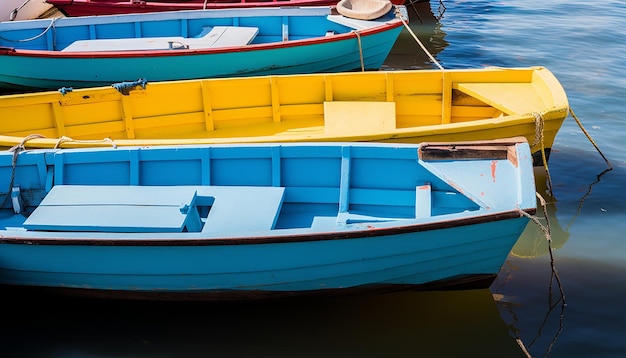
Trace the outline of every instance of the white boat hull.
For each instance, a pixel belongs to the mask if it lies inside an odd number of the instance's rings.
[[[23,20],[36,19],[53,7],[52,5],[45,2],[45,0],[2,0],[0,3],[0,21],[8,21]]]

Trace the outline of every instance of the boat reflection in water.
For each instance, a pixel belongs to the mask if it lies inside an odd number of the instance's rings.
[[[544,198],[546,205],[546,213],[543,212],[541,203],[538,199],[537,206],[537,216],[542,225],[546,226],[548,223],[550,230],[550,242],[542,229],[537,224],[530,222],[512,249],[511,254],[517,257],[524,258],[529,258],[541,256],[549,253],[549,249],[556,250],[564,246],[569,238],[569,232],[561,226],[556,215],[557,209],[556,204],[557,200],[550,192],[548,179],[544,168],[536,166],[534,170],[537,192]],[[547,221],[544,216],[547,212]]]
[[[534,222],[530,222],[512,249],[511,253],[491,287],[496,304],[502,318],[510,328],[510,333],[518,339],[520,345],[532,356],[548,356],[561,334],[565,319],[565,302],[564,289],[558,276],[559,260],[554,258],[554,251],[563,247],[569,238],[569,224],[565,228],[558,222],[556,201],[550,189],[550,181],[544,168],[535,166],[534,171],[537,192],[545,200],[545,213],[540,199],[537,203],[537,217],[542,226],[549,226],[549,236]],[[545,305],[528,304],[530,302],[545,302]]]
[[[80,300],[66,297],[38,297],[37,305],[27,304],[26,293],[3,292],[5,306],[20,314],[7,315],[0,331],[0,343],[4,353],[19,352],[19,356],[162,357],[192,357],[206,356],[229,357],[402,357],[406,356],[455,357],[471,355],[482,356],[523,357],[522,353],[499,315],[490,290],[475,290],[438,292],[403,292],[362,296],[344,296],[329,298],[274,301],[222,302],[161,302]],[[31,344],[35,338],[38,344]]]

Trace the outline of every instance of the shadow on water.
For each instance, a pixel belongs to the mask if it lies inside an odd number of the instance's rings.
[[[12,313],[3,320],[0,337],[3,355],[26,357],[195,357],[204,356],[235,357],[381,357],[425,356],[458,357],[467,355],[515,357],[523,355],[499,315],[490,290],[476,290],[440,292],[407,292],[361,296],[275,301],[237,302],[163,302],[103,301],[38,295],[34,292],[2,292],[5,305]]]

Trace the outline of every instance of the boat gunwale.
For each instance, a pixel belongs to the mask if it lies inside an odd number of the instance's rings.
[[[403,23],[397,16],[372,27],[361,29],[353,29],[347,32],[328,36],[323,36],[278,42],[251,44],[243,46],[233,46],[213,48],[184,49],[142,50],[102,51],[66,52],[58,50],[38,50],[24,49],[7,46],[0,46],[0,55],[46,58],[87,58],[91,59],[110,58],[127,58],[155,56],[162,57],[187,56],[222,53],[246,52],[287,48],[330,43],[371,36],[403,26]],[[303,16],[315,16],[315,13],[311,14],[305,13],[301,15],[289,14],[283,16],[279,12],[276,16],[298,17]],[[319,16],[329,17],[333,13],[330,11],[324,14],[320,13]],[[209,19],[227,18],[231,16],[207,17]],[[63,27],[86,26],[85,25],[77,25],[58,26]],[[194,18],[181,18],[188,21]],[[170,19],[157,19],[165,22]],[[282,8],[268,8],[274,10],[279,10]],[[273,16],[262,14],[258,16]],[[143,20],[148,23],[153,20]],[[332,7],[320,7],[323,9]],[[141,14],[128,14],[132,15],[143,15]]]
[[[282,243],[293,243],[353,239],[361,239],[438,230],[520,218],[529,215],[536,215],[536,207],[522,209],[492,212],[482,215],[473,215],[471,211],[467,217],[415,223],[404,225],[395,225],[391,227],[375,227],[376,222],[366,222],[347,225],[356,225],[362,229],[335,231],[311,231],[304,233],[281,233],[276,231],[277,235],[229,237],[207,237],[200,233],[179,234],[175,237],[153,238],[147,237],[148,233],[128,233],[127,236],[137,236],[133,239],[127,238],[117,238],[125,233],[110,237],[79,238],[73,237],[65,238],[55,232],[44,232],[48,237],[43,237],[20,235],[21,231],[0,230],[0,244],[51,245],[112,246],[213,246],[236,245],[252,245]],[[78,232],[72,234],[88,236],[92,232]],[[301,229],[287,229],[284,231],[307,230],[306,227]],[[36,235],[43,232],[32,231]],[[97,232],[100,236],[104,234]]]
[[[156,56],[161,57],[190,56],[220,53],[249,52],[261,50],[266,50],[287,48],[330,43],[349,40],[353,38],[361,38],[370,36],[385,32],[402,25],[400,21],[388,25],[368,29],[358,30],[359,35],[352,31],[346,33],[333,35],[332,37],[318,37],[280,42],[250,44],[243,46],[233,46],[214,48],[195,49],[159,50],[134,50],[112,51],[98,51],[68,52],[44,50],[39,50],[17,49],[12,47],[0,46],[0,55],[45,58],[86,58],[90,59],[109,58],[117,58],[152,57]]]

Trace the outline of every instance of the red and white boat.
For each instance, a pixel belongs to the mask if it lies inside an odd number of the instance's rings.
[[[143,0],[45,0],[50,4],[54,5],[58,9],[66,16],[77,16],[106,15],[132,13],[203,9],[216,9],[250,7],[273,7],[296,6],[319,6],[336,5],[339,0],[181,0],[177,1],[173,0],[151,0],[147,1]],[[401,5],[406,1],[404,0],[390,0],[391,4]]]
[[[48,3],[44,0],[0,0],[0,21],[26,20],[38,18],[53,8],[52,4]]]

